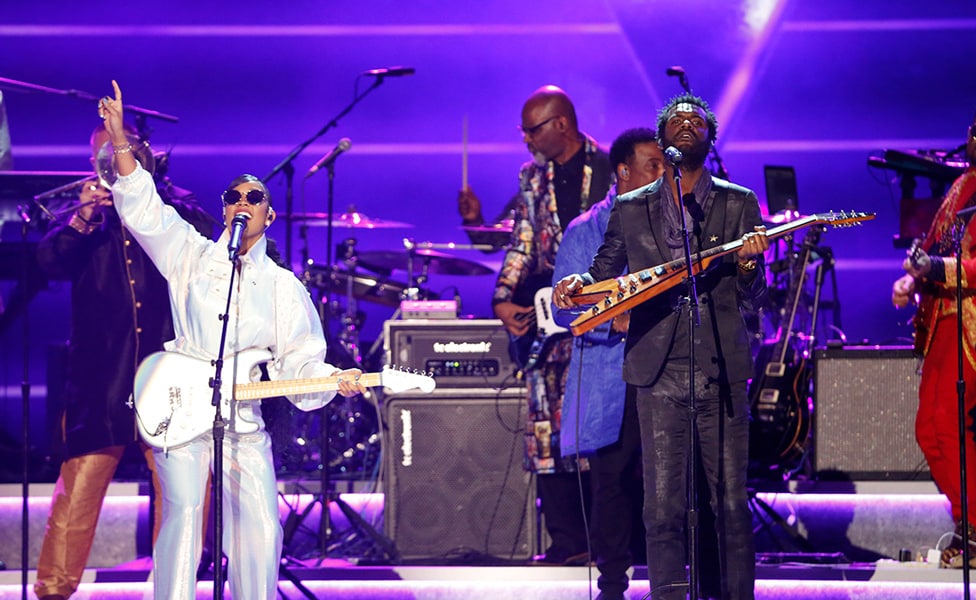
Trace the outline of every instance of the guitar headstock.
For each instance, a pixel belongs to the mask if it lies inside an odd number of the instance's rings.
[[[926,267],[931,264],[927,254],[922,247],[925,237],[924,235],[920,238],[914,238],[910,247],[907,251],[907,257],[913,269],[919,270]]]
[[[391,393],[399,393],[414,389],[418,389],[424,393],[430,393],[435,389],[436,383],[433,377],[425,373],[401,369],[394,366],[384,366],[381,375],[381,380],[383,387],[387,388]]]
[[[858,212],[850,211],[831,211],[826,213],[819,213],[811,215],[815,223],[834,226],[835,227],[850,227],[875,218],[875,213]]]

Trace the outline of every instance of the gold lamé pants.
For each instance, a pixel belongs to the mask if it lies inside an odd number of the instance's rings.
[[[37,566],[37,580],[33,589],[39,598],[48,595],[70,596],[77,589],[90,553],[104,497],[126,446],[114,446],[67,459],[62,465],[52,498],[50,512]],[[162,519],[161,489],[151,448],[140,443],[140,449],[149,467],[157,500],[154,509],[153,543],[157,538]]]

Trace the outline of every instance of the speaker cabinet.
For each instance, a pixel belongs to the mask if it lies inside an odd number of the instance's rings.
[[[927,464],[915,440],[914,428],[918,399],[919,376],[916,372],[918,363],[909,347],[849,347],[818,350],[815,355],[814,445],[813,468],[818,475],[827,477],[826,471],[856,479],[927,480],[929,476]]]
[[[464,560],[465,556],[477,560],[487,555],[501,559],[525,559],[531,557],[535,549],[536,530],[534,481],[522,467],[526,404],[523,390],[502,391],[469,389],[465,390],[438,390],[428,395],[398,395],[387,401],[388,440],[384,451],[388,477],[385,489],[384,528],[404,559],[438,558]]]

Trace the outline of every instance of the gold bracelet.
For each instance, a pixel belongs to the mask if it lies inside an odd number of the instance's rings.
[[[756,259],[751,259],[745,262],[737,261],[737,265],[738,269],[744,272],[750,272],[756,269],[758,264]]]
[[[90,234],[95,230],[96,226],[79,214],[75,213],[69,222],[69,226],[73,229],[84,235]]]
[[[117,147],[113,145],[113,154],[117,155],[131,152],[132,148],[131,144],[127,144],[122,147]]]

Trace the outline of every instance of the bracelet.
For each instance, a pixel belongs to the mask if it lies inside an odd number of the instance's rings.
[[[90,234],[95,230],[96,226],[76,213],[69,222],[69,226],[73,229],[84,235]],[[74,219],[77,219],[84,224],[79,223]]]
[[[132,148],[131,144],[127,144],[122,147],[117,147],[113,145],[113,154],[117,155],[131,152]]]
[[[737,261],[737,265],[738,269],[744,272],[750,272],[756,269],[758,264],[756,259],[751,259],[745,262]]]

